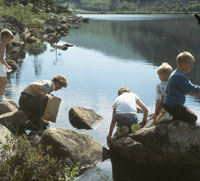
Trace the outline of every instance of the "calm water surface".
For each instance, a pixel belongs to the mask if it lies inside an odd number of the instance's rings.
[[[189,76],[194,83],[200,84],[199,80],[200,74],[199,68],[200,64],[200,28],[193,16],[187,15],[125,15],[82,15],[90,18],[90,24],[81,24],[80,28],[72,28],[69,35],[61,40],[60,43],[68,42],[74,44],[74,47],[70,48],[66,51],[57,50],[51,47],[47,44],[30,47],[27,48],[28,53],[25,59],[21,64],[18,72],[10,75],[6,91],[7,95],[17,102],[21,91],[30,83],[36,80],[45,79],[50,79],[57,74],[62,74],[66,76],[69,82],[68,88],[55,92],[55,95],[61,97],[62,100],[56,124],[52,123],[50,127],[60,127],[77,130],[71,126],[68,119],[68,112],[71,107],[76,106],[82,106],[86,108],[91,108],[104,117],[102,123],[95,129],[90,131],[84,130],[80,130],[92,136],[103,145],[106,146],[106,138],[110,123],[112,111],[112,104],[117,95],[117,90],[122,86],[130,87],[139,96],[149,109],[149,113],[153,113],[155,101],[155,88],[159,81],[158,77],[155,71],[162,62],[169,62],[175,69],[175,58],[179,52],[187,50],[191,52],[197,60],[193,69]],[[199,105],[200,97],[187,97],[186,105],[193,109],[200,116],[200,110]],[[102,173],[112,177],[110,160],[108,160],[98,166],[102,169]],[[100,178],[93,172],[88,172],[82,176],[77,180],[99,180]],[[139,115],[140,120],[143,115]]]

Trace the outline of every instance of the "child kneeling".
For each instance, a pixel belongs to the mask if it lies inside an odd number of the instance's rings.
[[[164,109],[168,112],[173,116],[173,120],[179,120],[184,121],[191,124],[196,122],[197,120],[197,115],[195,114],[189,109],[185,106],[184,105],[186,97],[185,94],[195,93],[199,93],[200,91],[200,86],[192,84],[185,74],[186,74],[191,71],[194,64],[195,60],[192,54],[188,52],[182,52],[177,56],[176,61],[177,65],[177,69],[173,71],[168,81],[167,87],[166,90],[166,95],[164,101],[164,106],[163,104]]]

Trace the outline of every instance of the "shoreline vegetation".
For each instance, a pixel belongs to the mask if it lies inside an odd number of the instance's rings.
[[[0,102],[0,128],[1,132],[0,137],[0,177],[4,180],[74,180],[74,178],[78,176],[83,167],[87,168],[86,162],[90,166],[97,162],[100,162],[103,148],[99,143],[92,139],[87,134],[83,135],[75,131],[63,129],[53,129],[49,128],[46,130],[31,128],[27,129],[26,127],[28,122],[26,114],[18,108],[17,104],[8,98],[9,102]],[[23,60],[27,53],[36,55],[46,50],[45,42],[49,42],[52,46],[57,45],[56,48],[60,47],[57,44],[61,37],[68,34],[70,27],[74,26],[78,27],[80,23],[84,22],[84,19],[78,16],[69,10],[67,6],[62,6],[53,0],[40,0],[36,1],[28,0],[0,0],[0,30],[6,28],[12,31],[14,35],[14,38],[11,43],[9,56],[5,59],[12,68],[13,72],[11,74],[18,69],[19,65]],[[87,149],[83,147],[79,149],[86,152],[82,154],[78,153],[79,154],[71,154],[77,152],[78,146],[75,146],[76,150],[73,150],[73,145],[64,142],[72,139],[77,145],[92,145]],[[65,138],[55,145],[55,141],[49,141],[50,138],[45,138],[44,134],[48,131],[51,132],[45,136],[50,135],[51,139],[59,140],[55,137],[59,134],[65,137]],[[83,140],[90,142],[86,144],[81,144],[73,140],[82,140],[82,136],[87,137]],[[63,44],[61,49],[65,50],[72,45],[68,44]],[[43,139],[47,139],[49,140],[42,143]],[[66,136],[70,135],[70,139]],[[64,144],[66,148],[62,148]],[[30,130],[30,132],[25,131]]]
[[[88,14],[194,14],[200,12],[200,1],[198,0],[189,1],[187,0],[103,0],[105,1],[99,0],[60,0],[58,1],[64,5],[67,5],[70,9],[74,10],[74,12],[83,14],[87,13]]]
[[[188,12],[190,13],[186,12],[140,12],[124,11],[118,11],[112,12],[96,11],[90,11],[77,9],[75,10],[71,10],[73,11],[77,14],[92,14],[90,15],[94,14],[99,15],[97,14],[113,15],[121,14],[122,15],[140,15],[144,14],[149,15],[147,14],[152,15],[160,15],[162,14],[167,15],[167,14],[171,15],[169,14],[174,15],[180,15],[191,14],[191,15],[199,13],[200,12]]]

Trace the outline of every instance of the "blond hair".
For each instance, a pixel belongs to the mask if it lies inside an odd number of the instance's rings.
[[[13,39],[14,37],[13,33],[8,29],[4,29],[0,32],[1,36],[0,34],[2,40],[2,37],[10,38]],[[6,55],[7,59],[10,51],[10,46],[8,43],[6,46]]]
[[[185,52],[181,52],[180,55],[179,53],[176,59],[176,62],[178,65],[186,62],[195,62],[195,60],[192,54],[186,51]]]
[[[164,73],[168,75],[170,75],[172,73],[173,69],[168,63],[163,63],[157,68],[156,73],[159,74]]]
[[[14,36],[12,32],[8,29],[3,29],[1,32],[1,37],[6,36],[4,37],[9,37],[14,38]]]
[[[131,89],[127,87],[121,87],[118,91],[118,96],[122,94],[127,92],[131,92]]]

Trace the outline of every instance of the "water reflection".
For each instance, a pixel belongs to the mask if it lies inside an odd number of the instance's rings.
[[[42,42],[38,42],[34,43],[26,44],[26,51],[29,55],[33,55],[36,56],[46,51],[47,50],[47,46],[46,43]]]
[[[47,50],[47,44],[43,42],[38,42],[34,43],[26,44],[26,51],[31,57],[31,55],[35,56],[33,58],[33,66],[35,70],[34,71],[36,76],[40,76],[41,72],[42,74],[42,68],[41,61],[38,57],[38,55],[39,55],[43,53]]]
[[[130,16],[128,22],[127,20],[121,21],[118,19],[114,21],[112,20],[90,20],[90,23],[86,25],[82,24],[81,28],[70,31],[70,36],[62,40],[67,41],[78,46],[97,50],[111,56],[118,57],[132,61],[143,60],[152,64],[158,66],[163,62],[169,62],[175,68],[175,59],[178,53],[185,50],[189,51],[194,55],[197,60],[200,58],[200,53],[199,49],[200,45],[200,29],[194,17],[189,15],[184,17],[180,16],[166,16],[159,18],[154,16],[147,20],[139,21],[134,20],[130,22]],[[198,69],[200,62],[197,61],[193,71],[194,72],[190,74],[191,80],[197,83],[199,82],[198,77],[200,76],[200,72]]]

